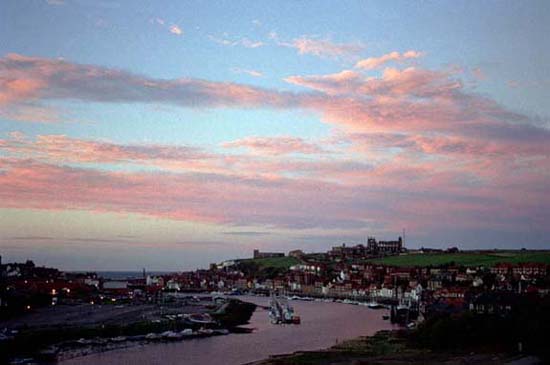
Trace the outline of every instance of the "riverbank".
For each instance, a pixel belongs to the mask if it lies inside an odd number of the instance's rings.
[[[113,311],[109,308],[98,307],[85,319],[78,321],[68,321],[78,313],[86,313],[90,309],[80,307],[48,310],[25,317],[10,321],[11,329],[6,331],[11,335],[0,343],[0,364],[23,359],[46,361],[64,359],[155,342],[169,342],[228,334],[230,332],[243,332],[237,327],[247,323],[255,310],[256,305],[235,299],[214,300],[211,298],[191,298],[189,304],[185,299],[169,306],[141,305],[120,306]],[[37,321],[31,321],[35,316]]]
[[[271,356],[267,359],[246,364],[250,365],[336,365],[347,364],[390,365],[413,364],[434,365],[438,364],[455,365],[463,364],[484,365],[533,365],[541,363],[536,357],[501,353],[484,353],[436,352],[412,346],[403,333],[399,331],[380,331],[372,336],[364,336],[342,342],[327,349],[315,351],[300,351],[290,354],[277,355]]]
[[[328,348],[338,342],[355,338],[362,335],[373,335],[378,331],[394,328],[390,322],[381,317],[389,312],[385,309],[374,310],[365,306],[323,301],[291,301],[295,311],[301,318],[301,325],[274,325],[269,320],[268,312],[265,308],[270,298],[253,296],[241,296],[240,300],[255,303],[258,307],[245,327],[249,332],[239,334],[233,333],[226,336],[214,336],[202,339],[194,339],[178,342],[162,342],[82,356],[60,362],[60,365],[115,365],[124,364],[145,365],[149,364],[180,365],[184,363],[188,365],[220,364],[229,365],[240,365],[264,359],[273,354],[280,354]]]

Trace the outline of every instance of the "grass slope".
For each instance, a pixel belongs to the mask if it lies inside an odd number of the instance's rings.
[[[498,251],[493,253],[481,252],[472,252],[429,254],[413,254],[397,256],[392,256],[376,259],[368,260],[368,261],[387,265],[398,266],[426,266],[430,265],[435,266],[453,263],[465,266],[493,266],[498,263],[512,263],[512,264],[529,262],[550,264],[550,251],[525,252],[515,251]]]

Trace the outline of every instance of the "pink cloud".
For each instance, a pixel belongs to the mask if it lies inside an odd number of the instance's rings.
[[[410,50],[406,52],[400,53],[395,51],[378,57],[372,57],[358,61],[355,66],[356,68],[368,70],[376,69],[381,67],[387,63],[393,61],[402,62],[407,60],[414,59],[422,57],[425,53],[417,51]]]
[[[545,208],[550,201],[544,191],[545,181],[534,170],[522,171],[520,181],[517,174],[501,175],[499,180],[483,182],[472,181],[463,171],[453,171],[429,162],[395,161],[374,167],[334,162],[319,163],[317,178],[250,177],[234,175],[152,172],[114,172],[56,166],[25,159],[0,159],[1,207],[42,209],[79,209],[140,214],[171,219],[249,226],[263,226],[296,229],[316,227],[347,229],[363,228],[366,222],[391,223],[394,229],[406,222],[408,227],[502,227],[537,213],[538,218],[531,223],[541,229],[549,216]],[[292,167],[298,170],[306,168],[298,163]],[[480,222],[479,213],[485,218]],[[516,186],[521,180],[522,188]]]
[[[95,141],[68,137],[64,135],[38,135],[35,140],[31,140],[21,133],[15,132],[10,135],[10,139],[0,140],[0,150],[16,158],[32,158],[40,161],[57,164],[70,163],[88,164],[93,163],[132,165],[141,165],[166,170],[183,171],[220,172],[229,170],[226,166],[228,162],[225,156],[211,154],[197,147],[147,144],[120,144],[104,141]]]
[[[253,77],[263,77],[263,73],[259,71],[255,70],[238,68],[233,68],[230,70],[234,73],[239,74],[246,74]]]
[[[178,26],[174,24],[175,25],[171,25],[169,29],[172,34],[178,35],[178,36],[183,34],[183,33],[182,29]]]
[[[357,229],[373,222],[400,230],[405,223],[408,227],[452,229],[462,227],[505,229],[511,224],[547,230],[549,196],[550,132],[528,116],[508,110],[488,97],[469,92],[455,73],[410,67],[404,69],[386,68],[378,77],[368,77],[358,71],[346,70],[328,75],[290,76],[286,81],[306,88],[306,92],[292,93],[237,84],[193,79],[157,79],[102,67],[9,54],[0,60],[0,112],[5,114],[19,108],[44,107],[49,100],[74,100],[111,103],[125,102],[170,104],[191,108],[300,108],[318,114],[341,134],[341,141],[308,141],[293,137],[249,137],[221,144],[228,148],[242,147],[246,152],[237,154],[207,153],[200,147],[145,144],[125,144],[106,141],[95,141],[56,135],[38,136],[32,140],[18,133],[0,141],[0,207],[47,209],[79,209],[136,213],[165,218],[238,225],[260,225],[298,229],[316,227],[340,229]],[[98,164],[117,164],[117,173],[96,168]],[[136,171],[136,165],[149,167],[144,171]],[[337,154],[321,152],[337,149]]]
[[[250,86],[224,82],[215,82],[197,79],[175,79],[171,80],[153,79],[119,70],[105,68],[97,66],[72,64],[65,61],[36,58],[10,54],[0,60],[0,101],[4,104],[26,103],[35,100],[45,100],[66,99],[101,102],[123,102],[164,103],[197,108],[207,107],[288,107],[295,103],[290,93],[282,93]]]
[[[151,18],[149,21],[150,23],[158,26],[166,30],[175,35],[180,36],[184,33],[182,29],[179,25],[173,23],[169,26],[168,23],[165,19],[157,17],[154,18]]]
[[[38,91],[45,86],[42,80],[36,79],[14,78],[13,80],[7,77],[0,80],[0,87],[2,91],[0,94],[0,104],[7,104],[16,101],[20,99],[32,99],[36,95]]]
[[[321,147],[315,144],[307,142],[300,138],[294,137],[248,137],[243,139],[224,143],[223,146],[227,148],[236,148],[243,147],[249,149],[255,153],[271,155],[281,155],[294,153],[309,154],[318,154],[326,152]]]
[[[381,77],[377,78],[365,76],[355,71],[347,70],[334,74],[305,76],[292,76],[285,78],[287,82],[330,94],[350,94],[356,97],[398,97],[403,96],[424,97],[439,96],[444,97],[454,90],[463,88],[460,81],[451,79],[449,73],[414,68],[410,67],[403,70],[391,68],[386,68]]]
[[[284,79],[286,82],[323,92],[331,95],[352,93],[357,91],[358,87],[362,84],[364,79],[363,76],[353,71],[345,70],[338,73],[325,75],[301,76],[291,76]]]
[[[480,80],[484,80],[488,77],[486,75],[480,67],[476,67],[472,69],[472,74],[474,77],[476,79],[482,81]]]
[[[387,67],[379,77],[368,77],[358,72],[347,70],[330,75],[293,76],[286,78],[288,82],[305,87],[311,91],[293,93],[255,87],[241,84],[193,79],[155,79],[122,71],[96,66],[75,64],[60,60],[53,60],[14,55],[9,55],[0,60],[0,99],[2,103],[1,114],[33,110],[49,118],[44,102],[51,100],[74,100],[115,103],[124,102],[169,104],[193,108],[299,108],[320,114],[324,122],[332,124],[347,133],[396,133],[427,136],[435,134],[443,134],[456,140],[468,139],[489,145],[499,145],[497,150],[527,151],[531,143],[531,153],[545,154],[550,131],[539,126],[527,116],[506,109],[487,97],[467,92],[455,73],[409,67],[402,70]]]

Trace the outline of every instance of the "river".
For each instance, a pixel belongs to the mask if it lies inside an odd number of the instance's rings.
[[[267,358],[269,355],[287,353],[302,350],[312,350],[330,347],[339,341],[365,335],[371,335],[380,330],[393,328],[390,323],[381,318],[388,310],[374,310],[364,306],[336,303],[292,301],[296,314],[300,316],[302,321],[301,325],[274,325],[269,323],[267,311],[259,307],[254,313],[247,327],[255,329],[252,333],[230,335],[188,340],[174,343],[156,343],[99,353],[62,361],[59,365],[134,365],[149,364],[178,365],[182,364],[189,365],[217,364],[238,365]],[[262,305],[267,305],[268,298],[258,297],[240,297],[240,299]]]

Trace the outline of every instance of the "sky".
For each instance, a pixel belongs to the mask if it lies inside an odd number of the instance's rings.
[[[405,230],[406,247],[515,248],[550,248],[550,49],[546,38],[550,31],[550,2],[544,1],[161,1],[7,0],[0,2],[0,254],[5,262],[32,259],[35,263],[70,270],[190,270],[230,258],[249,257],[254,248],[272,251],[325,251],[334,245],[364,243],[369,236],[394,240]]]

